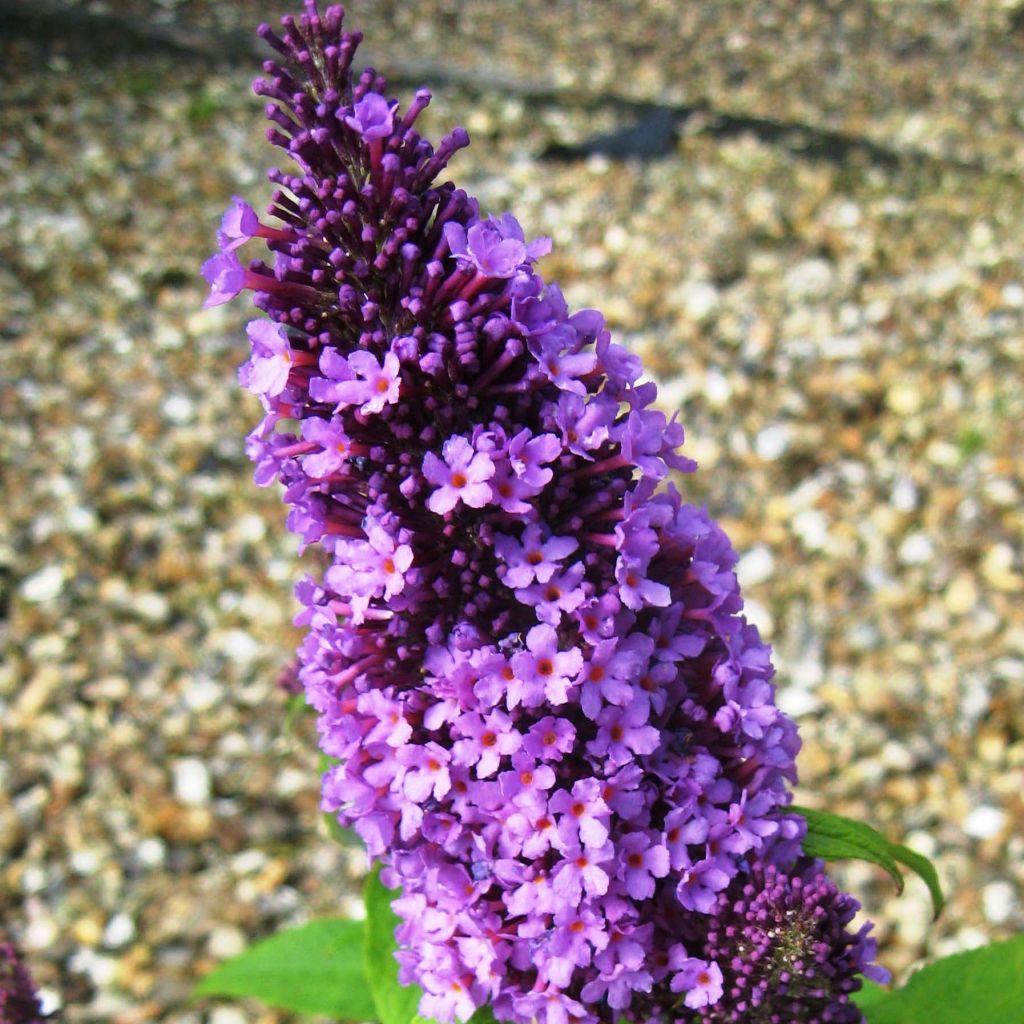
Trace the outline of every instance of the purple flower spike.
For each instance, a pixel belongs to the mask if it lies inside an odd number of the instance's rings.
[[[282,483],[290,530],[323,552],[324,570],[296,587],[304,638],[298,677],[319,717],[321,747],[336,762],[323,779],[322,806],[360,834],[397,898],[400,977],[423,988],[420,1014],[450,1024],[489,1002],[497,1019],[518,1024],[672,1024],[675,1020],[744,1021],[739,992],[751,984],[779,1020],[847,1020],[844,1000],[874,952],[868,939],[845,932],[848,904],[821,877],[796,868],[804,820],[787,812],[799,738],[776,704],[769,650],[743,617],[732,546],[705,510],[686,503],[672,476],[696,468],[680,451],[683,428],[654,407],[656,391],[594,310],[570,311],[560,289],[535,272],[550,240],[529,241],[513,216],[482,216],[477,201],[438,176],[468,139],[458,128],[435,147],[413,127],[429,96],[421,91],[403,112],[374,71],[352,75],[358,35],[342,31],[342,9],[307,2],[304,15],[283,21],[283,37],[261,30],[279,56],[254,89],[272,102],[270,137],[298,166],[269,174],[276,188],[268,211],[282,226],[254,228],[249,209],[238,200],[223,225],[222,253],[204,265],[212,305],[250,288],[264,316],[247,327],[253,350],[239,377],[261,399],[266,414],[247,442],[259,483]],[[788,935],[790,911],[799,923],[794,939],[828,981],[828,990],[782,976],[778,949],[756,928],[755,905]],[[259,236],[269,248],[266,260],[242,268],[234,242]]]
[[[0,1023],[5,1024],[43,1024],[44,1019],[34,982],[13,944],[7,941],[0,941]]]

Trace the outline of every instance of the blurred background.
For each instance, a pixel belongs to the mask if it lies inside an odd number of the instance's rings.
[[[950,905],[933,926],[924,885],[912,878],[899,898],[883,873],[859,864],[836,871],[877,922],[883,961],[899,975],[919,960],[1017,932],[1024,924],[1024,583],[1021,457],[1024,440],[1024,4],[1003,2],[772,2],[355,0],[349,23],[366,31],[366,58],[391,76],[396,97],[426,83],[436,95],[424,124],[433,136],[464,123],[475,143],[455,159],[450,173],[494,213],[512,209],[530,235],[551,234],[556,247],[541,272],[561,282],[573,306],[598,306],[659,382],[663,407],[680,411],[699,470],[684,492],[720,518],[736,543],[749,613],[774,644],[781,701],[803,731],[799,802],[862,818],[936,860]],[[362,854],[332,843],[318,814],[318,765],[308,721],[286,728],[286,700],[275,683],[297,640],[290,586],[301,570],[277,494],[254,486],[241,445],[260,409],[234,382],[245,352],[245,300],[206,311],[199,270],[231,194],[265,205],[264,168],[277,162],[248,82],[260,68],[254,26],[285,11],[263,0],[0,0],[0,462],[5,512],[0,530],[3,662],[0,671],[0,923],[20,941],[53,1009],[68,1023],[270,1024],[293,1020],[251,1004],[188,1003],[197,976],[258,937],[318,914],[355,913]]]

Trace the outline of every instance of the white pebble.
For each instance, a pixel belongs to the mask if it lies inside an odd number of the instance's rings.
[[[57,991],[47,988],[39,988],[37,993],[39,1002],[40,1010],[43,1017],[47,1017],[53,1015],[62,1008],[63,1004],[61,996]]]
[[[902,563],[908,565],[923,565],[931,561],[934,556],[934,549],[930,538],[922,533],[915,533],[907,536],[899,547],[898,556]]]
[[[963,827],[965,833],[969,836],[976,839],[988,839],[997,835],[1004,827],[1006,819],[1005,811],[989,805],[981,805],[972,810],[966,817]]]
[[[43,868],[37,865],[29,865],[25,870],[22,876],[21,886],[23,891],[28,894],[40,893],[48,884],[49,880],[47,873]]]
[[[797,686],[783,686],[777,691],[776,703],[780,710],[791,718],[798,718],[817,712],[822,706],[822,700],[814,694]]]
[[[157,868],[164,864],[166,856],[166,847],[163,841],[153,836],[142,840],[136,849],[136,854],[139,861],[144,867]]]
[[[24,933],[24,947],[32,952],[51,949],[60,934],[60,930],[55,920],[47,914],[39,916],[30,922]]]
[[[119,969],[119,962],[115,958],[98,954],[89,949],[79,949],[69,957],[68,966],[73,972],[86,974],[98,988],[107,988],[117,976]]]
[[[765,639],[772,637],[775,631],[775,624],[773,616],[766,606],[744,595],[744,614],[749,623],[755,626]]]
[[[793,519],[792,523],[793,531],[806,548],[810,550],[820,550],[826,546],[829,534],[828,521],[824,513],[814,508],[801,511]]]
[[[266,533],[266,523],[260,516],[253,514],[247,514],[242,516],[235,522],[234,529],[240,539],[246,542],[255,543],[263,539]]]
[[[1005,924],[1014,914],[1018,907],[1018,903],[1013,885],[1009,881],[999,880],[990,883],[982,889],[982,899],[985,918],[991,923],[997,925]]]
[[[229,629],[220,636],[219,648],[230,660],[242,666],[250,664],[259,652],[259,646],[252,636],[239,629]]]
[[[774,461],[781,457],[789,449],[792,439],[792,433],[790,427],[786,424],[773,424],[761,430],[756,437],[754,447],[759,458],[766,461]]]
[[[276,777],[274,786],[275,792],[283,797],[291,797],[308,787],[310,782],[309,773],[295,768],[285,768]]]
[[[752,587],[764,582],[772,576],[775,566],[773,554],[769,548],[763,545],[757,545],[748,550],[740,559],[736,568],[736,573],[742,588]]]
[[[193,711],[206,711],[224,701],[224,695],[221,687],[214,681],[206,677],[201,677],[191,682],[185,689],[183,694],[184,704]]]
[[[785,273],[784,286],[791,299],[809,299],[822,298],[824,293],[828,291],[832,283],[833,271],[829,263],[820,259],[810,259],[795,265]]]
[[[883,746],[879,756],[883,767],[893,772],[903,773],[908,772],[913,768],[914,760],[910,751],[903,745],[894,741],[887,741]]]
[[[195,414],[194,403],[185,395],[176,394],[169,397],[163,402],[163,412],[166,418],[175,424],[183,425],[193,421]]]
[[[204,762],[196,758],[185,758],[178,761],[173,767],[175,796],[184,803],[195,805],[203,805],[209,801],[211,793],[211,781],[209,772]]]
[[[252,874],[262,869],[267,862],[267,855],[258,849],[250,849],[238,854],[231,859],[231,867],[233,872],[238,875]]]
[[[75,873],[82,876],[91,876],[98,870],[103,856],[94,848],[85,848],[75,851],[70,858],[71,866]]]
[[[25,579],[21,586],[21,593],[24,599],[32,603],[42,603],[50,601],[57,597],[62,591],[65,581],[65,571],[61,565],[51,565],[43,568]]]
[[[126,913],[116,913],[108,922],[104,930],[102,938],[103,945],[108,948],[119,948],[126,945],[134,939],[136,934],[136,927],[131,918]]]
[[[900,477],[893,486],[890,498],[890,502],[897,511],[906,513],[914,511],[917,507],[919,498],[918,491],[913,481],[906,477]]]
[[[704,383],[704,394],[708,402],[713,408],[720,409],[725,407],[733,396],[733,388],[727,377],[717,369],[710,369],[706,375]]]
[[[159,623],[166,620],[170,612],[170,605],[167,598],[157,592],[144,592],[135,596],[132,605],[133,610],[144,620],[151,623]]]
[[[212,930],[207,943],[207,948],[211,956],[219,960],[225,960],[241,954],[245,950],[247,943],[245,934],[238,928],[229,926],[218,926]]]
[[[218,1007],[212,1011],[209,1018],[210,1024],[247,1024],[247,1018],[243,1012],[237,1008],[233,1007]]]
[[[720,303],[719,294],[716,288],[708,282],[700,281],[688,281],[679,290],[679,297],[688,315],[695,321],[702,321],[715,311]]]
[[[93,509],[76,505],[66,512],[65,522],[69,532],[77,534],[86,534],[95,531],[98,527],[99,520]]]

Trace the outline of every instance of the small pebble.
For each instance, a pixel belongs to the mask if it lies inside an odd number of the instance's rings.
[[[928,563],[934,556],[934,547],[929,537],[921,533],[915,533],[906,537],[900,546],[898,553],[899,560],[907,565],[920,565]]]
[[[766,461],[774,461],[780,458],[788,450],[792,440],[792,430],[787,424],[775,424],[760,431],[755,438],[754,446],[758,457]]]
[[[742,588],[754,587],[770,579],[775,569],[775,561],[770,549],[762,545],[756,545],[743,554],[736,567],[736,572]]]
[[[105,947],[115,949],[125,946],[135,938],[136,928],[131,918],[126,913],[117,913],[109,920],[103,932],[102,943]]]
[[[212,930],[207,945],[210,955],[219,960],[225,960],[238,955],[244,951],[248,943],[247,937],[240,929],[228,926],[218,926]]]
[[[218,1007],[211,1011],[209,1018],[209,1024],[247,1024],[248,1017],[237,1007]]]
[[[173,765],[174,789],[176,797],[184,803],[198,806],[208,803],[211,795],[211,780],[209,771],[204,761],[197,758],[186,758],[178,761]]]
[[[39,570],[24,580],[20,589],[22,597],[27,601],[38,604],[52,601],[59,596],[63,589],[65,581],[65,571],[61,565],[49,565]]]
[[[1014,886],[1005,880],[1000,880],[989,883],[982,889],[982,902],[986,919],[992,924],[997,926],[1006,924],[1014,915],[1017,911],[1019,906]]]
[[[1002,831],[1006,823],[1006,813],[1001,809],[988,805],[980,805],[972,810],[965,819],[963,825],[964,832],[973,839],[991,839]]]

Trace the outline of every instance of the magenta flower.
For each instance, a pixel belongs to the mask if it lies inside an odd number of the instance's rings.
[[[627,891],[632,898],[639,900],[653,897],[656,887],[656,880],[667,876],[669,872],[669,855],[665,846],[653,840],[650,834],[635,831],[623,837],[619,850],[621,858],[621,876],[625,882]]]
[[[204,265],[213,305],[248,288],[265,317],[249,325],[252,352],[239,377],[262,401],[265,417],[246,442],[260,483],[281,481],[291,531],[323,553],[325,569],[296,588],[306,634],[298,677],[319,717],[321,747],[334,761],[323,779],[322,806],[358,832],[396,896],[400,977],[423,988],[420,1014],[450,1024],[489,1002],[498,1021],[591,1024],[610,1019],[659,1024],[679,1018],[679,1006],[707,1021],[739,1020],[747,979],[771,1003],[772,951],[757,938],[754,905],[770,917],[796,913],[816,970],[832,979],[824,988],[787,982],[803,1016],[781,1001],[778,1019],[815,1020],[846,1004],[874,950],[847,930],[846,904],[799,861],[802,820],[787,813],[799,739],[776,704],[768,649],[743,617],[731,543],[705,510],[688,504],[668,475],[696,468],[681,452],[683,428],[654,407],[656,391],[595,310],[570,311],[560,290],[534,269],[551,242],[529,241],[512,215],[482,216],[479,203],[438,176],[468,137],[458,128],[434,148],[414,127],[430,96],[421,90],[403,111],[378,73],[351,71],[359,36],[342,31],[342,9],[307,2],[304,16],[284,22],[283,38],[261,29],[278,54],[255,89],[271,103],[271,137],[299,166],[273,173],[272,228],[237,199],[224,219],[220,253]],[[257,236],[269,247],[268,259],[241,266],[235,250]]]
[[[512,277],[519,268],[547,254],[551,247],[550,239],[542,238],[527,244],[521,227],[511,214],[505,214],[500,218],[493,217],[472,224],[468,230],[456,222],[445,224],[444,235],[453,256],[461,263],[473,266],[480,273],[487,277],[502,279]]]
[[[543,541],[539,524],[528,524],[523,532],[521,541],[512,536],[498,535],[495,540],[495,552],[507,568],[502,576],[503,581],[512,589],[523,589],[535,582],[543,584],[548,582],[558,569],[558,563],[573,553],[579,546],[577,539],[569,537],[550,537]]]
[[[351,438],[345,433],[343,422],[338,416],[327,420],[316,418],[303,421],[301,428],[302,437],[320,450],[303,455],[302,464],[305,472],[314,479],[326,477],[341,470],[345,463],[353,454]]]
[[[359,412],[365,415],[379,413],[386,406],[398,401],[400,391],[399,368],[399,358],[390,350],[385,356],[382,365],[370,352],[356,351],[347,358],[348,370],[356,373],[356,378],[339,381],[334,388],[334,395],[339,404],[359,406]]]
[[[730,875],[715,858],[706,858],[682,868],[676,888],[676,892],[680,903],[684,908],[704,914],[708,914],[715,903],[716,894],[725,888],[730,880]]]
[[[245,287],[247,273],[232,250],[228,250],[211,257],[202,265],[201,272],[212,289],[205,303],[207,307],[223,304],[236,297]]]
[[[723,975],[717,963],[690,957],[685,957],[679,962],[677,971],[674,975],[671,984],[672,991],[686,993],[684,1000],[686,1006],[693,1010],[715,1005],[721,999],[723,992]]]
[[[558,832],[561,842],[560,849],[566,851],[579,844],[588,847],[604,847],[609,835],[608,822],[611,813],[602,796],[602,788],[598,780],[591,778],[575,782],[570,793],[561,789],[554,795],[549,805],[551,811],[559,816]]]
[[[546,701],[554,706],[565,703],[574,678],[582,666],[582,655],[578,649],[561,650],[558,635],[552,626],[545,623],[533,627],[528,634],[526,640],[527,649],[515,655],[512,660],[512,668],[516,676],[517,686],[515,704],[510,690],[509,709],[521,701],[527,707],[538,707]]]
[[[256,395],[271,398],[280,395],[286,387],[294,362],[294,357],[285,328],[265,320],[254,320],[247,325],[246,330],[252,346],[252,356],[239,370],[239,382]]]
[[[222,252],[231,252],[258,235],[260,224],[259,220],[254,210],[238,196],[233,196],[232,204],[224,213],[221,223],[220,243]]]
[[[427,502],[427,508],[439,516],[451,511],[461,502],[472,508],[480,508],[487,504],[491,497],[491,489],[486,482],[494,475],[494,464],[487,453],[476,451],[465,437],[454,436],[444,443],[441,459],[429,450],[425,455],[422,470],[424,478],[436,487]]]
[[[344,117],[344,122],[355,131],[359,133],[366,142],[383,139],[391,135],[393,128],[395,104],[391,104],[381,94],[369,92],[354,104],[353,113]]]

